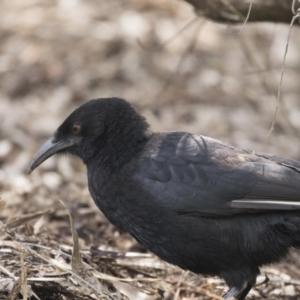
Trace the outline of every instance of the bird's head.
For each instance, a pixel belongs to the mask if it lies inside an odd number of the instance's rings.
[[[105,148],[112,148],[105,152],[108,153],[118,146],[122,141],[120,137],[128,138],[128,133],[132,134],[132,138],[142,139],[145,132],[147,131],[148,125],[143,117],[138,114],[130,105],[127,101],[117,98],[105,98],[101,99],[90,100],[72,112],[58,128],[50,139],[43,144],[37,152],[30,164],[28,171],[30,173],[47,159],[57,153],[68,154],[72,154],[81,158],[85,163],[98,152]]]

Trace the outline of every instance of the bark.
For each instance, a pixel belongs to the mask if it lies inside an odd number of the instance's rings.
[[[184,0],[192,5],[193,5],[198,15],[206,17],[218,22],[231,23],[243,23],[247,16],[251,0]],[[293,0],[253,0],[250,15],[248,22],[265,22],[286,23],[290,23],[294,15],[293,15],[291,7],[292,7]],[[296,0],[296,11],[300,6],[299,0]],[[300,25],[297,20],[295,24]]]

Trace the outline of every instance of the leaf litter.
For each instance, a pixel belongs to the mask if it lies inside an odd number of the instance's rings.
[[[4,0],[0,5],[2,15],[0,22],[0,198],[0,299],[131,299],[203,300],[220,299],[227,288],[222,280],[185,272],[158,259],[136,243],[133,238],[110,224],[95,206],[86,187],[86,171],[79,161],[65,157],[53,157],[29,177],[24,173],[34,152],[43,141],[48,138],[63,119],[76,107],[92,97],[111,95],[124,97],[133,103],[149,121],[154,130],[181,130],[210,135],[238,146],[300,159],[298,147],[291,147],[297,139],[300,128],[299,117],[300,105],[298,99],[300,88],[297,72],[291,72],[299,66],[299,35],[293,36],[290,45],[294,57],[287,69],[283,93],[287,114],[282,117],[278,116],[276,136],[266,145],[265,140],[270,124],[274,102],[269,100],[269,93],[257,79],[260,71],[267,74],[269,86],[276,91],[278,80],[271,80],[281,63],[287,35],[286,26],[267,24],[248,24],[243,36],[250,51],[268,66],[267,56],[272,59],[270,68],[250,65],[239,47],[235,47],[240,29],[206,22],[196,37],[194,24],[191,28],[177,35],[178,31],[195,18],[192,8],[183,1],[140,0],[88,1],[62,1],[40,0],[16,1]],[[295,253],[279,264],[263,269],[257,284],[248,299],[265,299],[298,300],[300,292],[299,254]],[[165,46],[152,53],[138,46],[137,37],[153,49],[158,45]],[[171,36],[177,36],[169,44],[163,44]],[[176,62],[180,62],[181,68],[175,71]]]

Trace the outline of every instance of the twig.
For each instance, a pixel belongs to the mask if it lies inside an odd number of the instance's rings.
[[[239,12],[230,2],[227,1],[229,0],[220,0],[221,3],[230,11],[234,14],[238,16],[240,20],[241,20],[245,19],[244,15]]]
[[[191,20],[186,24],[178,31],[172,36],[166,39],[166,40],[156,47],[152,48],[152,49],[148,47],[138,38],[137,41],[138,45],[144,50],[150,52],[156,52],[160,50],[169,43],[170,43],[175,39],[183,32],[188,28],[194,23],[198,20],[199,17],[197,16]]]
[[[177,286],[176,292],[175,293],[174,300],[178,300],[178,299],[180,292],[180,286],[184,280],[186,276],[188,273],[188,271],[182,271],[181,277],[180,278],[176,286]]]
[[[60,265],[55,263],[54,261],[44,257],[26,245],[21,241],[21,237],[16,234],[18,236],[19,240],[19,244],[21,245],[29,252],[33,255],[48,263],[49,264],[54,266],[64,271],[66,271],[71,275],[76,278],[81,282],[82,282],[95,292],[109,300],[113,299],[108,295],[105,294],[101,291],[96,288],[88,282],[81,278],[81,277],[70,270],[64,268]]]
[[[218,300],[222,300],[223,298],[217,295],[213,294],[210,292],[200,287],[200,288],[197,289],[197,293],[198,292],[203,295],[210,297],[212,299]]]
[[[11,272],[1,265],[0,266],[0,271],[5,274],[14,279],[15,280],[19,279],[17,278],[19,277],[15,277],[14,274],[11,273]]]
[[[195,46],[197,37],[200,31],[203,27],[201,26],[205,24],[206,20],[204,19],[199,25],[195,31],[190,44],[185,50],[181,56],[174,71],[171,73],[165,82],[163,86],[156,96],[156,101],[162,98],[162,96],[172,82],[173,80],[179,72],[180,68],[186,57],[194,48]]]
[[[252,8],[253,2],[253,0],[251,0],[251,3],[250,1],[248,12],[245,20],[242,27],[241,32],[240,30],[239,34],[243,34],[242,33],[245,27],[247,22],[248,22]]]
[[[295,9],[296,4],[296,0],[293,0],[292,7],[291,8],[293,15],[296,15],[296,7]]]
[[[288,50],[291,33],[293,25],[296,19],[298,19],[300,16],[300,12],[298,12],[292,19],[291,24],[290,22],[290,27],[287,40],[282,66],[280,80],[278,91],[276,106],[272,123],[270,130],[267,136],[267,144],[269,141],[269,139],[272,132],[273,132],[276,120],[280,102],[281,98],[282,85],[283,81],[283,77],[285,69],[286,58]],[[293,2],[294,5],[295,0]]]

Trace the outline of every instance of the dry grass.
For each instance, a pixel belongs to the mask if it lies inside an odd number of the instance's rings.
[[[75,228],[73,217],[68,213],[72,236],[72,245],[70,235],[62,235],[60,243],[50,237],[54,231],[60,231],[60,226],[53,219],[58,217],[55,212],[47,211],[19,216],[4,221],[1,228],[0,257],[0,271],[2,275],[0,279],[1,294],[0,299],[40,299],[139,299],[143,300],[164,299],[203,299],[221,299],[221,295],[224,289],[223,283],[217,279],[207,279],[193,275],[161,262],[150,254],[130,251],[120,253],[114,249],[104,250],[93,248],[80,250],[77,232]],[[265,275],[268,279],[266,283],[259,284],[252,294],[259,299],[263,295],[269,294],[268,299],[278,299],[278,295],[283,292],[296,295],[299,291],[300,280],[294,280],[288,275],[274,269],[267,269]],[[5,211],[5,203],[1,200],[0,204],[1,212]],[[298,299],[294,297],[281,297],[281,299]],[[65,218],[64,226],[69,226]],[[51,228],[50,231],[44,228]]]
[[[194,18],[193,10],[185,3],[173,0],[54,1],[48,0],[34,0],[20,1],[2,0],[0,7],[0,198],[0,299],[129,299],[197,299],[202,300],[219,299],[226,289],[224,283],[216,278],[206,278],[182,271],[161,261],[147,252],[128,235],[109,224],[93,203],[86,187],[86,171],[79,160],[58,156],[47,161],[29,177],[25,173],[34,152],[52,133],[73,108],[94,97],[117,96],[125,98],[135,105],[148,120],[154,130],[182,130],[211,136],[244,148],[266,151],[299,159],[300,105],[299,99],[300,89],[298,71],[300,67],[299,43],[300,37],[298,28],[292,32],[282,91],[282,105],[269,144],[265,143],[272,122],[283,54],[289,27],[269,24],[247,24],[240,36],[241,27],[228,27],[201,20],[195,23],[168,43],[163,44]],[[257,281],[265,283],[265,273],[269,282],[258,285],[250,295],[250,299],[299,299],[299,254],[294,254],[280,264],[265,270]]]

